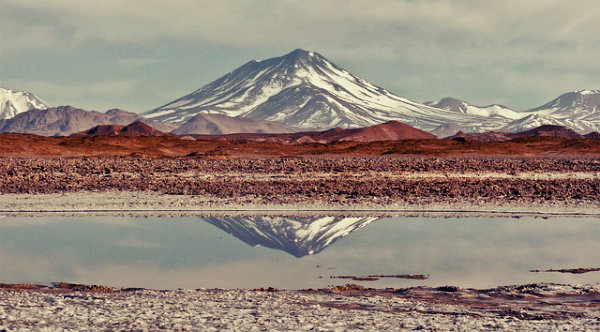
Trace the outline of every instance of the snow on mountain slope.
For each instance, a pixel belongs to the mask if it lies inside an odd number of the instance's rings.
[[[566,93],[551,101],[539,107],[524,111],[514,111],[500,105],[492,105],[484,107],[475,106],[464,101],[453,98],[445,98],[437,102],[430,102],[424,103],[430,106],[450,110],[457,113],[477,115],[487,117],[484,127],[499,131],[518,132],[535,128],[544,125],[554,125],[567,127],[583,134],[600,129],[600,90],[579,90]],[[468,132],[481,132],[473,123],[465,122],[459,122],[453,125],[462,128]],[[435,134],[443,133],[447,134],[444,126],[431,131]]]
[[[251,120],[247,118],[234,117],[218,114],[207,114],[201,113],[196,115],[181,125],[175,130],[171,132],[178,135],[202,134],[200,135],[220,135],[236,133],[292,133],[302,131],[298,128],[289,126],[276,122]]]
[[[426,102],[425,105],[448,110],[458,113],[476,115],[486,117],[501,117],[514,120],[515,119],[519,119],[529,114],[527,113],[514,111],[509,108],[502,105],[494,104],[486,106],[477,106],[456,98],[446,97],[437,102]]]
[[[514,120],[503,127],[499,129],[499,131],[512,132],[514,133],[532,129],[545,125],[551,125],[560,126],[572,129],[580,133],[587,133],[598,130],[600,128],[599,124],[587,121],[568,118],[559,118],[548,115],[544,115],[537,113],[533,113],[521,119]]]
[[[600,90],[577,90],[575,91],[566,93],[553,100],[548,103],[529,111],[542,115],[549,116],[560,119],[578,120],[590,122],[600,122]]]
[[[10,119],[21,113],[23,113],[35,109],[46,109],[50,107],[48,103],[32,94],[28,92],[20,91],[15,91],[3,88],[0,88],[0,120],[5,119]]]
[[[151,119],[182,124],[198,114],[217,114],[259,120],[279,122],[292,126],[307,129],[328,129],[336,127],[349,128],[366,127],[395,120],[419,129],[432,132],[439,136],[452,135],[451,131],[456,128],[469,132],[480,132],[504,130],[519,131],[530,129],[534,124],[551,124],[567,126],[581,133],[600,130],[600,90],[580,90],[564,94],[558,98],[540,107],[525,111],[515,111],[500,105],[476,106],[455,98],[445,98],[439,101],[422,104],[397,96],[382,88],[375,86],[335,65],[317,53],[300,50],[296,50],[286,55],[261,61],[253,60],[194,92],[144,114]]]
[[[309,129],[324,129],[336,127],[352,128],[369,126],[395,120],[423,130],[431,130],[447,122],[472,123],[474,127],[485,129],[487,117],[474,114],[461,114],[451,111],[431,107],[397,96],[358,77],[336,66],[317,53],[300,50],[296,50],[286,55],[261,61],[253,60],[215,81],[192,93],[165,105],[145,113],[146,117],[157,120],[182,123],[199,113],[220,114],[245,117],[257,120],[277,121],[293,126]]]
[[[557,98],[539,107],[527,111],[528,115],[521,119],[516,120],[504,126],[501,130],[513,132],[518,132],[538,127],[544,125],[554,125],[566,127],[574,130],[581,134],[587,133],[600,130],[600,90],[577,90],[563,94]]]
[[[308,255],[316,254],[339,239],[379,219],[372,217],[325,217],[311,218],[289,217],[246,217],[212,218],[204,219],[210,223],[252,246],[261,246],[285,251],[299,258]]]

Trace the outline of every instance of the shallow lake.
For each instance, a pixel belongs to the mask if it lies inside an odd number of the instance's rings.
[[[190,288],[241,288],[272,287],[294,289],[355,283],[372,287],[406,287],[422,285],[451,285],[480,288],[537,282],[578,283],[594,283],[600,280],[600,271],[583,274],[531,273],[532,269],[600,267],[600,218],[463,218],[359,217],[349,218],[324,216],[304,217],[167,217],[145,218],[123,217],[50,217],[0,217],[0,282],[11,283],[27,282],[48,284],[54,281],[108,285],[116,287],[143,287],[159,289]],[[391,278],[374,281],[356,281],[329,277],[343,275],[365,276],[373,274],[423,274],[429,277],[425,280]]]

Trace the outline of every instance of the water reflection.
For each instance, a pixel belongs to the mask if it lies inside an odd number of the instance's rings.
[[[339,239],[379,219],[375,217],[278,217],[268,217],[263,217],[206,218],[205,220],[252,246],[261,246],[285,251],[299,258],[304,256],[318,253]]]
[[[64,281],[91,284],[104,284],[121,287],[176,288],[250,288],[268,286],[292,289],[344,284],[347,280],[328,279],[332,275],[409,274],[429,274],[429,280],[383,280],[362,284],[375,287],[405,287],[423,285],[453,285],[478,288],[537,282],[582,283],[597,282],[600,278],[600,272],[575,275],[552,273],[529,273],[530,269],[600,267],[600,218],[579,219],[555,218],[548,220],[529,218],[473,218],[437,219],[398,217],[389,218],[367,217],[348,218],[327,216],[299,217],[259,217],[200,218],[196,217],[142,218],[106,217],[0,217],[0,282],[27,282],[46,283]]]

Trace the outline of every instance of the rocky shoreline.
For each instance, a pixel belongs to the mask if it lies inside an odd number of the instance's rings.
[[[521,285],[482,290],[464,289],[449,286],[434,288],[423,287],[379,290],[363,288],[355,285],[340,286],[331,289],[290,291],[273,289],[237,290],[204,289],[167,291],[139,289],[118,290],[107,287],[65,289],[60,287],[30,290],[0,288],[0,331],[79,331],[86,330],[187,331],[260,330],[283,331],[370,331],[374,330],[403,331],[415,330],[432,331],[444,330],[511,331],[557,330],[562,331],[600,331],[600,285],[579,286],[547,284]]]

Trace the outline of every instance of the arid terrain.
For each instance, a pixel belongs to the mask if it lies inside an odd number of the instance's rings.
[[[201,136],[196,139],[189,137],[180,138],[169,136],[102,136],[80,137],[49,137],[25,134],[0,134],[0,156],[29,157],[91,157],[95,156],[174,157],[194,156],[204,158],[224,159],[246,157],[287,157],[320,155],[369,156],[388,155],[455,156],[560,156],[564,157],[583,156],[600,157],[600,138],[572,139],[560,137],[528,137],[499,142],[479,142],[468,138],[446,139],[430,139],[368,142],[352,141],[335,141],[327,144],[315,143],[295,144],[273,141],[266,137],[261,138],[262,142],[257,141],[256,137],[251,140],[246,135],[216,136]]]
[[[445,330],[496,331],[596,331],[600,329],[598,305],[599,291],[597,286],[574,286],[547,284],[503,287],[483,290],[463,289],[451,287],[374,290],[351,285],[319,290],[281,291],[275,289],[237,290],[202,289],[194,290],[158,291],[139,289],[114,289],[102,286],[69,285],[62,283],[52,288],[30,289],[17,285],[0,285],[0,329],[12,331],[29,330],[47,331],[54,330],[72,331],[89,330],[189,331],[256,330],[287,331],[369,331],[377,330],[398,331],[422,330],[431,331]]]
[[[337,142],[326,144],[290,144],[204,138],[200,140],[171,137],[46,137],[4,133],[0,138],[0,210],[6,214],[91,211],[192,211],[227,209],[336,209],[345,213],[363,209],[428,211],[440,210],[551,214],[563,213],[598,215],[600,202],[600,139],[530,138],[498,142],[477,142],[468,140],[411,140],[363,143],[357,142]],[[583,331],[598,330],[598,287],[594,285],[579,286],[538,284],[481,290],[459,289],[455,287],[367,290],[353,286],[311,291],[193,290],[171,291],[99,288],[36,288],[1,285],[0,330],[262,330],[445,330],[454,326],[457,330],[502,331],[546,330]]]
[[[0,192],[7,194],[58,194],[84,192],[140,192],[171,195],[190,195],[239,204],[300,204],[353,206],[358,205],[382,207],[395,204],[462,203],[559,203],[570,204],[585,203],[594,204],[600,201],[600,160],[587,157],[456,157],[382,156],[337,156],[282,157],[278,158],[234,158],[220,159],[193,157],[169,158],[107,157],[75,158],[40,158],[0,157],[0,164],[5,171],[0,176]]]

